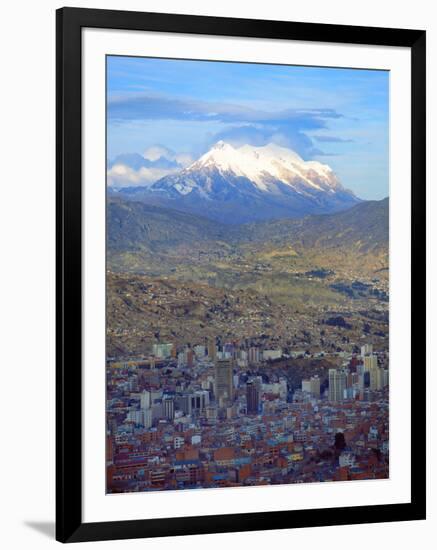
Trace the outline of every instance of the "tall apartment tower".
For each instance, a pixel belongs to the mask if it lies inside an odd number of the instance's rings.
[[[162,402],[163,408],[163,414],[165,418],[169,420],[173,420],[174,418],[174,413],[175,409],[174,404],[174,399],[171,397],[168,396],[164,397]]]
[[[310,388],[311,394],[315,397],[320,398],[320,386],[321,386],[320,382],[320,378],[317,376],[312,376],[310,380]]]
[[[150,391],[146,390],[144,390],[141,395],[140,398],[140,403],[141,409],[150,409],[152,404],[152,395]]]
[[[248,415],[254,414],[258,414],[259,410],[259,390],[256,383],[253,381],[248,381],[246,387],[247,412]]]
[[[344,391],[346,387],[346,374],[342,371],[335,369],[329,369],[329,386],[328,391],[329,401],[337,402],[344,400]]]
[[[386,377],[384,373],[385,373],[384,369],[376,367],[375,367],[370,370],[370,389],[373,390],[382,390],[385,385],[387,385],[385,382]]]
[[[231,402],[233,399],[233,361],[230,359],[220,359],[215,361],[215,380],[214,391],[216,400],[218,403],[223,402],[221,403]]]
[[[258,364],[260,361],[260,349],[257,347],[253,346],[249,348],[248,353],[248,360],[249,364]]]
[[[187,348],[186,351],[186,363],[188,367],[193,367],[194,363],[194,353],[192,349],[191,348]]]
[[[215,342],[215,340],[212,340],[208,342],[207,350],[208,348],[208,357],[211,361],[215,361],[217,354],[217,348]]]
[[[371,371],[373,369],[378,367],[377,356],[372,354],[373,355],[364,356],[364,371],[367,372]]]

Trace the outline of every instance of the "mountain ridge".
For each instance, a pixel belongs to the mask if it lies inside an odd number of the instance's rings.
[[[307,214],[319,214],[340,211],[360,202],[353,192],[344,188],[331,168],[317,161],[305,161],[294,151],[272,144],[261,147],[244,146],[236,149],[229,144],[221,141],[188,167],[159,179],[148,187],[133,187],[118,191],[123,195],[152,204],[164,206],[202,215],[227,224],[236,224],[267,219],[290,217],[297,218]]]
[[[239,225],[222,224],[204,217],[137,202],[129,202],[117,197],[108,200],[107,271],[114,274],[134,274],[149,277],[163,285],[170,281],[188,285],[195,291],[196,285],[205,285],[213,297],[215,289],[244,290],[259,296],[261,301],[267,296],[277,304],[291,304],[297,308],[318,307],[348,307],[346,293],[356,293],[351,284],[357,281],[366,284],[356,292],[363,308],[368,307],[366,299],[380,299],[368,292],[385,292],[389,266],[388,247],[388,200],[362,202],[348,210],[333,214],[311,215],[298,219],[271,220]]]
[[[146,249],[153,251],[169,249],[179,246],[196,247],[204,243],[219,243],[234,246],[269,242],[275,245],[287,244],[305,249],[314,248],[353,248],[359,252],[367,253],[373,250],[388,248],[388,220],[389,198],[378,201],[363,201],[349,209],[332,214],[309,215],[299,219],[283,219],[255,222],[231,226],[203,217],[176,210],[134,201],[127,201],[121,197],[109,197],[107,208],[108,249],[114,251],[127,250],[136,251]]]

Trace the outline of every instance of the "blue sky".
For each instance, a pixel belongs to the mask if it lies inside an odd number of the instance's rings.
[[[140,172],[129,172],[133,182],[141,183],[141,177],[152,178],[174,168],[168,167],[184,165],[202,154],[220,138],[237,146],[247,143],[259,146],[271,142],[294,149],[306,160],[315,159],[330,165],[337,173],[344,186],[351,189],[362,199],[379,199],[388,195],[388,115],[389,73],[382,71],[179,60],[109,56],[107,62],[108,160],[130,153],[145,155],[148,165]],[[162,154],[161,164],[154,166],[155,159]],[[169,160],[165,168],[162,163],[164,155]]]

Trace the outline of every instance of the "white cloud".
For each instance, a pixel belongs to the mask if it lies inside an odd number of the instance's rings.
[[[141,156],[152,164],[149,166],[142,166],[137,162],[131,162],[130,155],[120,155],[120,159],[115,159],[115,163],[107,170],[107,178],[108,186],[118,188],[136,186],[151,186],[154,182],[167,175],[178,171],[193,163],[195,159],[188,153],[177,153],[161,145],[154,145],[147,148]],[[138,154],[136,157],[141,158]]]
[[[174,160],[175,155],[173,151],[164,147],[159,145],[155,145],[148,148],[144,151],[143,156],[144,158],[153,162],[161,158],[165,158],[169,160]]]
[[[181,167],[185,167],[193,163],[195,159],[194,159],[192,155],[188,153],[177,153],[163,146],[159,145],[155,145],[148,148],[144,151],[142,156],[146,159],[152,162],[156,162],[160,159],[165,159],[169,161],[174,161],[178,163]]]
[[[179,170],[178,168],[174,168],[168,169],[152,167],[148,168],[142,166],[139,170],[135,170],[124,164],[114,164],[107,172],[107,182],[109,186],[117,188],[137,186],[151,186],[154,182],[163,177]]]

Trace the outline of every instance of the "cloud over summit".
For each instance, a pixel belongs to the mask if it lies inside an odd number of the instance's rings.
[[[272,142],[295,149],[306,158],[319,154],[319,150],[315,148],[311,139],[305,132],[328,128],[328,120],[342,118],[342,114],[331,108],[297,109],[286,109],[275,111],[269,111],[231,103],[199,101],[144,94],[126,94],[108,99],[108,116],[110,121],[117,124],[148,120],[206,122],[219,122],[226,126],[222,132],[210,135],[205,147],[223,138],[237,146],[246,143],[253,145],[263,145]]]

